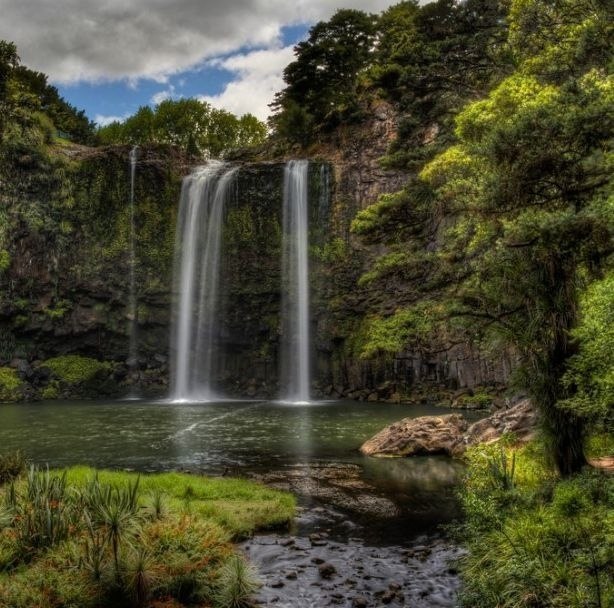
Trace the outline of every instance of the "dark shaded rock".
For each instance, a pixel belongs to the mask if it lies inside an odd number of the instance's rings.
[[[386,604],[390,604],[395,598],[396,596],[396,592],[392,590],[387,590],[381,595],[381,599],[382,603]]]
[[[329,563],[323,563],[319,565],[318,570],[321,577],[325,579],[331,579],[336,575],[337,571],[333,565]]]

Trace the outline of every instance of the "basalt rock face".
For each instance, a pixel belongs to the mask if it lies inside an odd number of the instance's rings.
[[[502,352],[493,357],[484,353],[476,346],[443,336],[427,348],[397,353],[393,356],[364,359],[361,355],[361,343],[364,336],[364,320],[370,316],[387,316],[404,305],[404,288],[391,280],[382,287],[359,286],[359,278],[372,267],[374,260],[386,250],[383,246],[369,245],[350,231],[351,222],[358,212],[375,203],[381,195],[401,190],[410,176],[403,170],[383,168],[381,161],[397,134],[398,114],[390,104],[377,100],[369,110],[370,118],[359,124],[342,127],[316,147],[317,154],[331,164],[332,169],[329,244],[314,280],[320,289],[320,315],[315,318],[318,380],[320,391],[329,396],[368,400],[402,401],[412,393],[439,394],[438,399],[451,403],[456,390],[486,385],[498,389],[506,385],[514,364],[512,353]],[[423,144],[428,144],[438,126],[431,125],[424,129]]]
[[[130,184],[129,147],[90,148],[73,146],[53,151],[43,164],[8,174],[11,190],[7,199],[7,229],[1,244],[10,262],[0,276],[0,366],[25,361],[36,363],[59,355],[76,354],[123,365],[127,357],[129,324],[128,315],[130,215]],[[175,216],[181,176],[186,170],[185,161],[171,148],[159,146],[140,150],[136,180],[136,247],[140,349],[143,372],[148,367],[164,368],[168,337],[169,285],[171,274]]]

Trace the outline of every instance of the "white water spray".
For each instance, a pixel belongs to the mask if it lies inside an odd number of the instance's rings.
[[[282,313],[283,334],[282,343],[282,385],[285,389],[284,400],[296,403],[305,403],[310,401],[310,309],[308,243],[308,160],[294,160],[287,163],[284,176],[283,233],[283,258],[282,267],[284,286]]]

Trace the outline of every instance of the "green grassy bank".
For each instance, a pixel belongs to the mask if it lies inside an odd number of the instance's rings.
[[[0,608],[108,607],[153,606],[157,607],[202,606],[237,608],[246,605],[257,583],[250,567],[234,549],[232,541],[262,529],[287,525],[294,515],[295,503],[293,496],[245,480],[210,478],[178,473],[144,475],[122,472],[100,471],[84,467],[76,467],[61,471],[24,470],[15,456],[0,460],[0,531]]]

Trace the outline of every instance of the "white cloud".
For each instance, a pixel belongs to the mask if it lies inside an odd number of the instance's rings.
[[[176,94],[176,91],[174,85],[169,85],[169,87],[165,90],[160,91],[154,94],[151,98],[151,104],[158,105],[162,102],[169,99],[175,99],[182,96]]]
[[[393,3],[389,0],[303,0],[292,2],[284,0],[132,0],[42,0],[0,0],[2,16],[0,20],[0,38],[16,41],[22,61],[30,67],[45,72],[57,83],[96,82],[124,79],[130,82],[146,77],[165,84],[169,76],[198,65],[206,60],[246,49],[279,47],[280,29],[286,25],[309,23],[330,17],[336,9],[346,6],[376,12]]]
[[[243,54],[234,55],[223,60],[216,60],[210,63],[234,73],[234,78],[225,87],[221,93],[213,96],[204,95],[199,98],[209,103],[216,107],[228,110],[238,115],[252,113],[261,120],[265,120],[270,113],[268,105],[273,100],[274,94],[283,87],[282,73],[284,68],[293,58],[293,51],[292,46],[279,48],[255,51]]]
[[[98,125],[102,127],[114,122],[122,122],[131,115],[128,113],[121,116],[111,115],[107,115],[97,114],[94,118],[94,122],[98,124]]]

